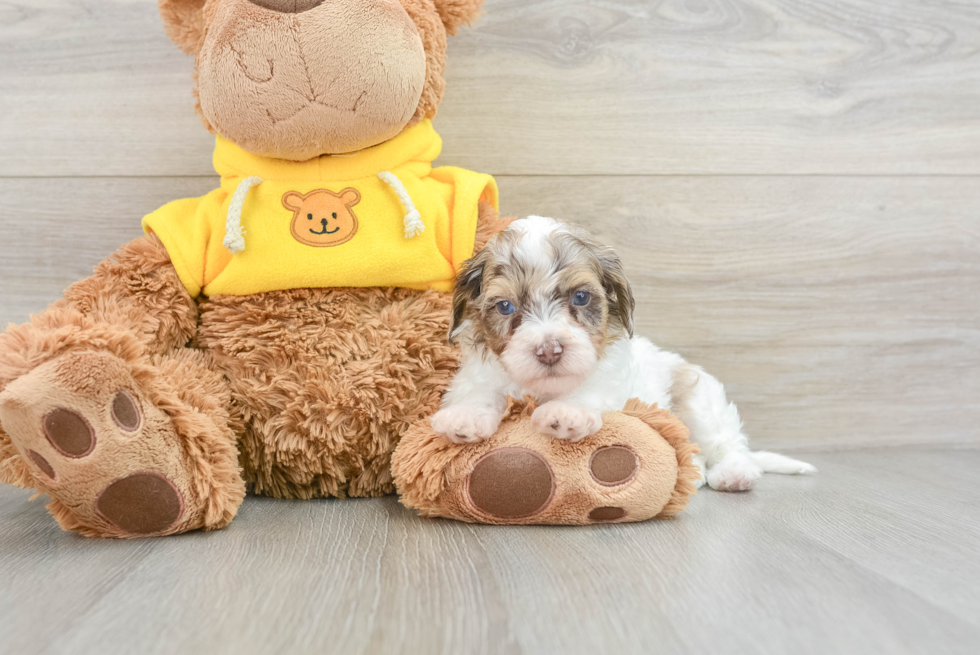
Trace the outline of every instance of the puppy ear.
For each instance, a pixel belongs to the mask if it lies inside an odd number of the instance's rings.
[[[455,35],[460,27],[472,23],[479,15],[484,0],[434,0],[434,3],[446,30],[449,35]]]
[[[196,56],[200,50],[203,43],[205,24],[203,10],[207,0],[158,0],[159,10],[168,36],[181,50],[187,54]]]
[[[632,339],[634,330],[633,317],[635,302],[632,290],[620,258],[612,248],[600,245],[597,250],[597,257],[601,271],[602,282],[609,301],[609,309],[611,318],[622,325]]]
[[[452,318],[448,337],[450,344],[455,344],[458,333],[465,319],[470,303],[475,301],[481,296],[484,273],[489,256],[486,249],[464,263],[455,279],[452,309]]]

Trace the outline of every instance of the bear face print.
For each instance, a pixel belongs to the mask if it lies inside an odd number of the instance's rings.
[[[336,194],[328,190],[314,190],[304,195],[292,190],[283,196],[283,206],[294,212],[291,227],[291,233],[296,240],[306,245],[317,247],[326,247],[335,246],[345,243],[354,237],[358,228],[358,220],[352,209],[360,200],[360,194],[356,189],[348,188]]]

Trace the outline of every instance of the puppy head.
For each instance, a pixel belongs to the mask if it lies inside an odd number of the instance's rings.
[[[583,229],[546,218],[534,216],[516,221],[490,241],[482,251],[464,265],[456,280],[450,341],[461,340],[472,346],[483,346],[497,357],[513,380],[539,397],[554,397],[574,390],[594,371],[607,345],[615,339],[632,335],[634,299],[619,258],[611,248],[599,244]]]

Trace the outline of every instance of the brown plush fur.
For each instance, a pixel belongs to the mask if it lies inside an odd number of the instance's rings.
[[[203,43],[205,28],[203,9],[208,0],[158,0],[159,9],[167,35],[183,52],[189,55],[196,55]]]
[[[245,475],[258,494],[289,498],[332,496],[375,496],[392,492],[388,461],[399,436],[414,422],[433,413],[457,366],[457,350],[446,343],[450,300],[446,294],[386,288],[298,289],[241,297],[214,297],[201,304],[202,319],[197,344],[211,352],[231,382],[234,402],[248,422],[240,444]],[[506,225],[489,204],[481,203],[477,248]]]
[[[447,300],[443,294],[396,289],[304,289],[241,297],[215,297],[203,303],[198,345],[213,352],[220,367],[231,381],[234,400],[247,422],[241,442],[242,462],[247,480],[254,483],[255,493],[286,498],[383,495],[392,491],[387,463],[397,438],[414,421],[433,412],[457,365],[457,354],[442,338],[447,330]]]
[[[685,507],[699,473],[691,458],[698,448],[688,442],[688,432],[680,420],[667,411],[631,399],[623,411],[605,414],[603,428],[596,434],[574,444],[535,433],[529,419],[536,405],[531,398],[522,401],[510,400],[506,414],[495,436],[476,444],[455,444],[434,433],[427,420],[418,422],[403,437],[392,458],[392,472],[402,503],[426,516],[451,518],[471,522],[503,524],[588,524],[598,522],[589,515],[598,507],[622,509],[625,514],[615,522],[624,522],[672,518]],[[547,507],[532,516],[514,519],[492,516],[475,506],[468,493],[468,479],[480,459],[503,448],[525,448],[539,453],[552,469],[556,489]],[[627,483],[609,486],[599,484],[589,472],[590,457],[599,449],[608,446],[624,446],[636,453],[640,467]],[[503,488],[521,484],[520,474],[513,479],[499,481]]]
[[[187,344],[195,333],[198,321],[197,307],[174,271],[166,250],[156,235],[133,240],[97,266],[92,276],[74,284],[65,292],[64,298],[68,306],[98,321],[125,327],[134,333],[152,354],[166,353]]]
[[[484,0],[435,0],[435,5],[449,35],[455,35],[460,27],[471,24],[479,15]]]
[[[426,118],[434,118],[444,93],[446,84],[444,76],[446,61],[447,31],[433,5],[432,0],[399,0],[415,24],[423,43],[426,54],[426,80],[417,109],[409,125],[417,124]]]

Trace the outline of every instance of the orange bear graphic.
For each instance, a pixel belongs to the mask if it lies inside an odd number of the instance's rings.
[[[287,192],[282,198],[283,206],[294,212],[291,227],[291,233],[296,240],[306,245],[317,247],[327,247],[340,245],[353,238],[358,228],[358,220],[352,209],[362,198],[356,189],[348,188],[336,194],[328,190],[316,190],[304,195],[294,191]]]

